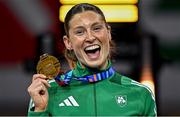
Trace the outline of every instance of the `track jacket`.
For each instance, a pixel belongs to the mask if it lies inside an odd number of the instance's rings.
[[[49,81],[51,86],[48,90],[49,94],[49,99],[47,109],[43,112],[34,112],[34,105],[32,99],[29,106],[28,116],[156,116],[156,108],[155,99],[152,93],[149,88],[127,77],[123,76],[116,72],[114,72],[111,76],[105,79],[102,79],[92,83],[79,81],[72,78],[70,84],[66,86],[59,86],[58,83],[54,80]],[[82,68],[80,64],[77,64],[76,68],[72,71],[70,77],[80,77],[94,74],[93,70],[86,68]],[[110,61],[107,70],[111,67]],[[97,72],[103,72],[102,70]]]

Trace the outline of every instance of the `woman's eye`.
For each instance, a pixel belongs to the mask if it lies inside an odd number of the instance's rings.
[[[102,28],[102,26],[96,26],[98,27],[94,27],[93,30],[96,31],[100,31]]]
[[[78,35],[82,35],[84,31],[82,30],[78,30],[74,32],[76,33],[74,34]]]

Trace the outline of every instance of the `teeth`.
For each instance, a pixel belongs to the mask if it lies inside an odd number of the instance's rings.
[[[95,45],[91,46],[87,47],[86,46],[85,51],[92,50],[100,48],[100,46],[98,45]]]

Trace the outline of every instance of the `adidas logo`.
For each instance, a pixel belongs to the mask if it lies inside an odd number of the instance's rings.
[[[68,98],[63,101],[63,102],[58,105],[60,106],[79,106],[79,105],[76,101],[73,96],[69,96]]]

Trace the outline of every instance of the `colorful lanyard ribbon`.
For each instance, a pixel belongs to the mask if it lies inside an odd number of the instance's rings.
[[[106,79],[112,76],[112,74],[113,76],[115,72],[113,68],[111,67],[105,71],[91,75],[89,75],[81,77],[73,77],[73,70],[70,71],[63,75],[58,75],[55,79],[57,83],[61,86],[69,85],[72,78],[73,79],[79,81],[86,82],[90,82],[90,83],[99,81],[105,79]]]

